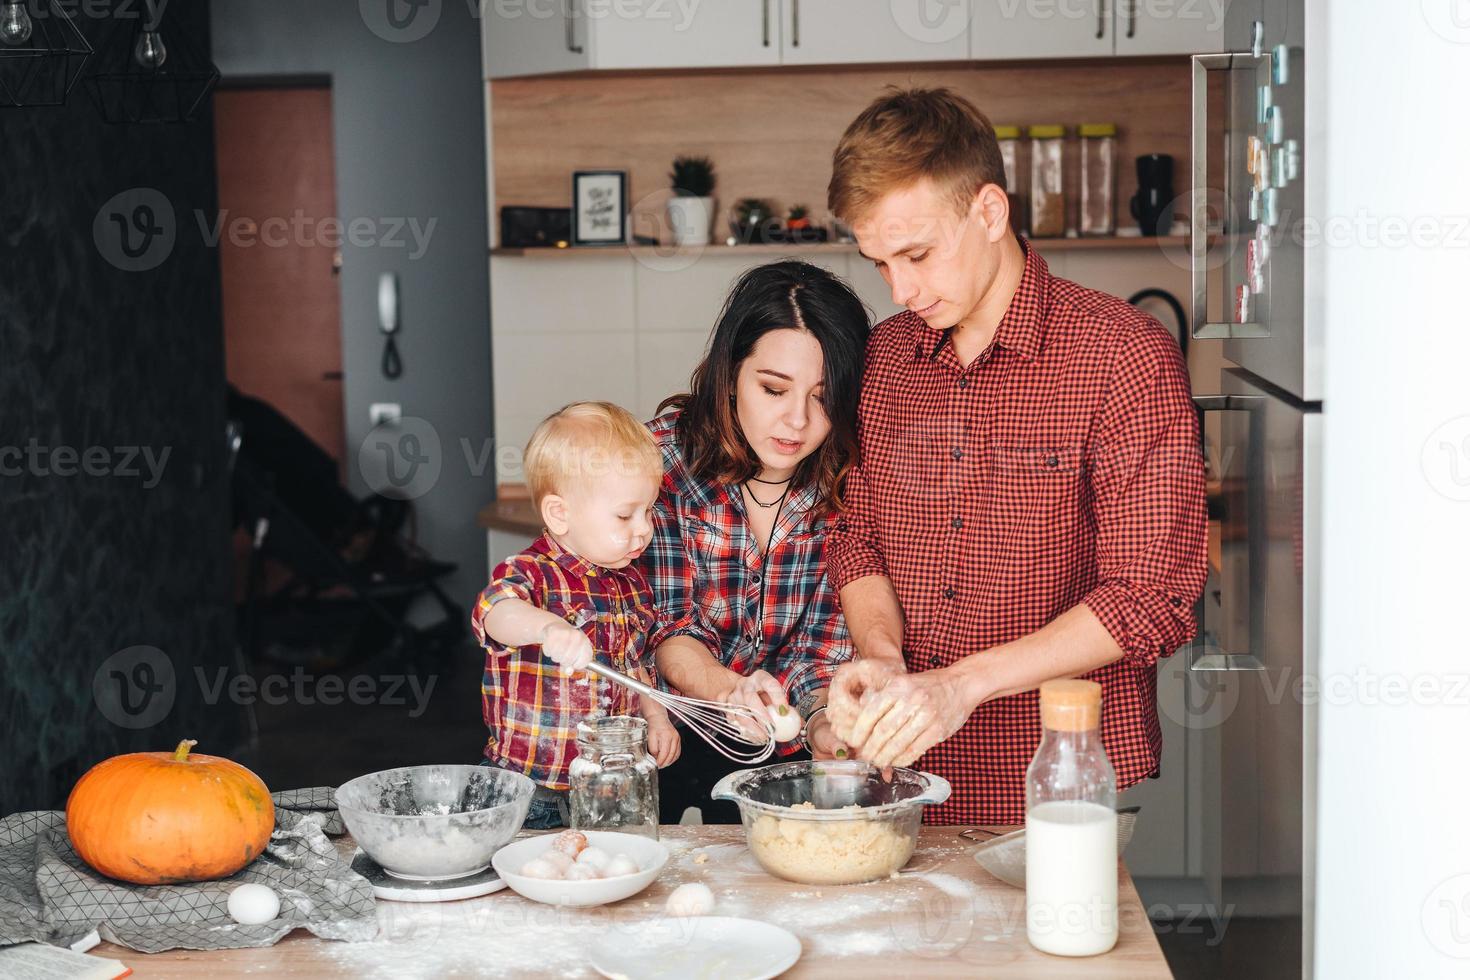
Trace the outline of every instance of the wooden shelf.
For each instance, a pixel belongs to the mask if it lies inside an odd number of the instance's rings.
[[[490,255],[498,257],[523,257],[547,259],[570,256],[645,256],[665,258],[684,257],[696,258],[701,256],[724,257],[747,254],[755,256],[774,256],[797,254],[857,254],[856,244],[842,243],[713,245],[704,248],[682,249],[671,246],[625,246],[509,248],[499,247],[490,249]],[[1189,236],[1167,236],[1159,237],[1125,236],[1100,238],[1050,238],[1029,240],[1042,252],[1085,250],[1136,250],[1188,248]]]

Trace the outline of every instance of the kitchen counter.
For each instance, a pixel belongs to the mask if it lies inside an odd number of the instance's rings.
[[[961,827],[923,827],[915,855],[899,878],[852,886],[805,886],[769,877],[754,863],[739,826],[662,827],[673,857],[659,878],[644,892],[616,904],[587,910],[566,910],[529,902],[507,889],[482,898],[442,904],[377,903],[381,937],[372,943],[325,942],[300,929],[273,947],[201,952],[183,950],[147,955],[104,943],[94,952],[127,963],[137,977],[352,976],[593,977],[586,950],[661,915],[666,896],[680,883],[703,880],[716,894],[715,914],[759,919],[788,928],[802,940],[803,958],[784,976],[795,979],[820,977],[865,978],[976,976],[999,978],[1168,978],[1170,973],[1130,877],[1119,862],[1119,942],[1109,954],[1083,960],[1054,957],[1032,950],[1025,938],[1024,892],[991,878],[969,855],[975,844],[958,836]],[[346,855],[354,845],[343,837],[337,843]]]

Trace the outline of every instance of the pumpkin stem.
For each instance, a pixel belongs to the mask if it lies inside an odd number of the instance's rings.
[[[197,740],[189,739],[184,739],[179,742],[174,753],[174,761],[180,762],[184,762],[188,761],[188,757],[191,749],[198,744]]]

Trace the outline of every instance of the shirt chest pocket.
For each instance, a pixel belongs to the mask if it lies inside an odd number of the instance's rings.
[[[1082,517],[1082,498],[1085,480],[1084,451],[1079,445],[1053,447],[999,447],[994,451],[989,484],[987,515],[990,523],[1009,537],[1018,538],[1024,543],[1038,543],[1060,532],[1071,529]]]

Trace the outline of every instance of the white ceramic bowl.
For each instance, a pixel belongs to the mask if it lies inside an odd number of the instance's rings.
[[[590,830],[585,832],[588,842],[612,854],[624,853],[636,862],[641,869],[638,873],[609,878],[574,881],[538,879],[522,875],[518,872],[527,863],[550,849],[557,833],[540,835],[511,843],[498,850],[492,857],[492,866],[513,891],[528,899],[546,904],[573,907],[592,907],[622,900],[642,891],[657,878],[670,857],[668,849],[658,841],[639,835]]]

